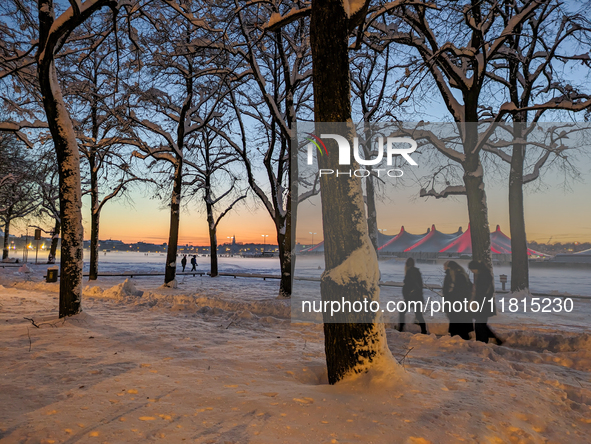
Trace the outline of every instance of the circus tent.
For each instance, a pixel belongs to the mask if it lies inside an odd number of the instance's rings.
[[[453,241],[444,248],[439,251],[442,253],[472,254],[470,227],[469,225],[467,231],[461,236]],[[491,250],[493,254],[511,254],[511,239],[502,232],[498,224],[495,231],[491,233]],[[528,256],[548,256],[544,254],[528,248]]]
[[[461,227],[454,233],[445,233],[438,231],[434,225],[423,234],[411,234],[402,226],[399,233],[395,236],[390,236],[379,233],[378,237],[379,253],[394,253],[398,254],[405,253],[409,254],[418,253],[428,253],[435,254],[440,253],[449,255],[454,254],[462,254],[469,255],[472,253],[470,225],[464,233]],[[498,224],[496,230],[491,233],[491,250],[493,254],[511,254],[511,239],[502,232]],[[313,246],[302,251],[302,253],[323,252],[324,248],[323,241]],[[528,248],[528,256],[548,256],[544,254]]]
[[[461,226],[456,233],[448,234],[438,231],[433,224],[430,231],[415,244],[404,250],[404,252],[410,252],[415,251],[423,253],[436,253],[453,241],[462,235],[462,230]]]
[[[400,232],[393,238],[377,249],[381,252],[402,252],[408,248],[413,246],[423,238],[429,234],[430,230],[429,228],[426,233],[422,234],[414,234],[408,233],[405,229],[402,225]]]

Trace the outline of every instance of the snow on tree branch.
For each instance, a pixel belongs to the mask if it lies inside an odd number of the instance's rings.
[[[465,186],[448,186],[440,192],[436,192],[433,188],[428,191],[424,188],[420,190],[420,197],[434,197],[437,199],[442,198],[446,198],[453,195],[466,195],[466,190]]]

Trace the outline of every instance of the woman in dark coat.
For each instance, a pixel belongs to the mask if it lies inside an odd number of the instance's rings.
[[[421,309],[424,303],[423,292],[423,283],[421,274],[418,268],[415,267],[415,262],[413,258],[408,258],[406,262],[404,284],[402,290],[404,299],[407,303],[411,301],[420,302],[423,304],[417,304],[415,311],[415,315],[421,330],[421,334],[427,334],[426,324]],[[399,312],[399,331],[403,331],[405,323],[405,312]]]
[[[184,255],[181,261],[182,271],[183,273],[185,270],[185,268],[187,264],[187,257],[188,256]]]
[[[446,273],[443,286],[443,297],[453,305],[454,302],[459,301],[464,305],[464,300],[470,301],[472,296],[472,284],[465,270],[456,261],[449,261],[444,264],[444,269]],[[449,322],[449,332],[451,336],[459,335],[462,339],[466,340],[470,339],[469,333],[474,330],[471,315],[463,311],[459,312],[452,310],[448,310],[447,315]]]
[[[474,276],[474,292],[473,299],[479,303],[484,305],[481,311],[474,314],[475,322],[475,328],[476,340],[488,343],[490,338],[495,340],[499,346],[502,342],[489,327],[487,323],[489,317],[496,315],[496,307],[494,299],[494,282],[492,272],[480,261],[471,261],[468,266]],[[490,303],[491,297],[493,302]]]

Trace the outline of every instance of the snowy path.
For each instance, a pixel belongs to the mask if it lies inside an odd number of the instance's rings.
[[[411,348],[403,366],[389,380],[372,373],[333,387],[326,385],[322,326],[290,323],[288,303],[275,300],[276,282],[209,279],[189,281],[179,290],[150,289],[142,296],[132,296],[133,288],[113,279],[96,282],[107,291],[87,289],[83,315],[56,324],[57,294],[52,284],[20,282],[14,287],[5,279],[0,281],[0,359],[0,443],[146,442],[251,443],[384,443],[531,442],[586,443],[591,433],[591,342],[590,332],[561,334],[541,328],[524,331],[498,328],[508,345],[501,347],[443,337],[415,335],[388,330],[389,345],[399,359]],[[24,317],[55,324],[34,328]],[[431,326],[432,331],[442,332],[445,326]]]

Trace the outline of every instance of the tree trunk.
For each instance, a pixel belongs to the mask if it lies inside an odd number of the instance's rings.
[[[279,253],[281,276],[279,293],[279,297],[287,298],[291,297],[292,289],[292,273],[293,269],[292,264],[292,239],[291,230],[292,220],[290,212],[291,202],[290,198],[287,203],[288,210],[286,216],[277,227],[277,238]]]
[[[61,225],[59,219],[56,219],[52,236],[52,240],[48,260],[48,264],[55,264],[57,251],[57,245],[58,245],[60,229]]]
[[[472,251],[472,259],[483,262],[492,271],[492,265],[491,246],[487,204],[483,178],[483,168],[477,155],[467,155],[466,160],[463,164],[464,170],[464,174],[463,178],[466,190],[471,235]]]
[[[321,178],[321,195],[326,269],[321,278],[321,295],[323,301],[339,300],[343,298],[348,301],[379,300],[378,273],[377,257],[369,239],[360,178],[338,177],[324,174]],[[312,5],[310,32],[313,67],[314,109],[316,122],[349,122],[349,132],[345,135],[351,144],[354,133],[351,116],[348,44],[350,21],[340,0],[313,0]],[[383,356],[390,355],[386,342],[384,327],[372,313],[365,316],[346,316],[341,323],[336,323],[325,313],[324,318],[325,348],[329,383],[334,384],[348,375],[365,371]],[[338,156],[318,156],[319,167],[338,170]],[[360,273],[347,279],[339,279],[347,268],[353,268]],[[326,139],[328,152],[337,152],[336,141]],[[347,261],[353,261],[362,267],[347,267]]]
[[[98,262],[99,254],[98,250],[99,236],[99,220],[100,216],[99,203],[98,180],[95,162],[95,156],[92,152],[89,158],[91,189],[91,230],[90,253],[89,276],[89,280],[96,280],[98,276]]]
[[[378,240],[377,210],[376,208],[375,195],[374,179],[371,175],[365,178],[366,192],[367,217],[368,231],[369,237],[377,255],[379,256],[378,247],[379,247]]]
[[[365,178],[365,187],[367,214],[368,233],[377,255],[379,256],[378,246],[379,247],[378,241],[379,233],[377,221],[377,211],[375,197],[375,182],[376,178],[371,174],[371,166],[365,168],[370,171],[370,175]],[[364,124],[364,142],[361,146],[365,159],[371,159],[372,146],[371,142],[373,137],[373,133],[370,122],[366,121]],[[364,115],[366,115],[366,111],[364,109]]]
[[[511,274],[511,291],[518,291],[529,288],[529,278],[527,244],[525,224],[523,192],[523,175],[525,152],[526,148],[524,144],[513,144],[509,182],[509,209],[510,227],[512,259]],[[523,123],[519,122],[515,122],[514,127],[514,138],[521,138],[523,134]]]
[[[39,21],[39,30],[37,58],[37,75],[47,121],[52,137],[58,163],[59,175],[60,216],[62,233],[61,254],[59,317],[71,316],[81,311],[83,260],[83,230],[81,208],[81,190],[80,161],[77,141],[72,122],[66,108],[58,81],[54,63],[55,51],[73,30],[101,8],[108,5],[111,0],[98,0],[84,8],[80,8],[79,14],[69,18],[64,15],[60,16],[59,26],[55,26],[55,13],[53,0],[38,0],[37,5]]]
[[[167,254],[167,259],[165,271],[165,284],[167,284],[175,279],[176,273],[176,261],[178,242],[180,215],[180,204],[182,188],[182,171],[183,159],[177,156],[174,173],[174,182],[171,200],[169,238]]]
[[[8,209],[5,215],[4,238],[3,245],[2,260],[7,259],[9,256],[9,235],[11,218],[10,213],[10,209]]]
[[[53,60],[48,57],[38,63],[38,78],[48,125],[52,136],[59,166],[60,215],[62,234],[60,269],[60,288],[59,317],[70,316],[81,312],[83,258],[83,232],[81,208],[81,185],[79,152],[73,125],[66,109],[58,82]]]
[[[213,209],[213,205],[206,200],[206,206],[208,226],[209,230],[210,250],[210,277],[218,277],[218,268],[217,245],[217,227],[214,220]],[[206,180],[210,178],[208,177]]]
[[[100,214],[100,210],[96,210],[91,212],[91,231],[90,254],[89,280],[96,280],[98,276],[99,245],[99,230]]]

